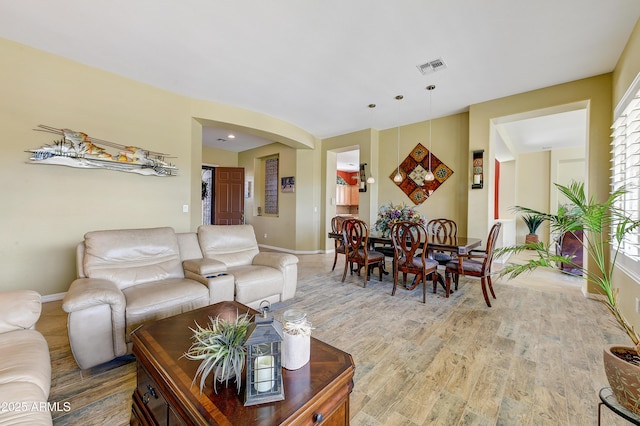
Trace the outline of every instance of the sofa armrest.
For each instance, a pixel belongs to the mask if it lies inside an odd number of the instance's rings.
[[[199,275],[206,277],[219,274],[227,270],[226,264],[220,261],[214,259],[204,258],[202,259],[195,259],[187,260],[183,261],[183,266],[184,270]]]
[[[102,279],[81,278],[75,280],[71,285],[63,300],[62,308],[65,312],[69,313],[89,308],[95,306],[107,304],[112,305],[112,310],[124,312],[126,307],[126,300],[124,295],[114,282]]]
[[[292,254],[272,252],[259,252],[253,259],[252,265],[256,265],[267,266],[277,269],[281,270],[285,270],[288,266],[293,265],[298,263],[298,258]]]
[[[108,280],[91,278],[79,278],[72,283],[63,301],[62,308],[68,313],[67,326],[70,344],[73,355],[80,369],[86,369],[113,359],[127,353],[125,311],[126,313],[126,298],[116,284]]]
[[[0,333],[3,333],[16,330],[34,328],[35,324],[39,318],[41,313],[41,297],[39,293],[31,290],[17,290],[15,291],[9,291],[0,293]]]

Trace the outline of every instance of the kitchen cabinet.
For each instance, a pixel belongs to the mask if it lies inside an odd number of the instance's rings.
[[[336,196],[336,204],[345,206],[358,205],[359,203],[359,189],[357,185],[337,185]]]

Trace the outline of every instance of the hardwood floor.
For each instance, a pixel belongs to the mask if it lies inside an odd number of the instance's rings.
[[[490,309],[485,305],[477,279],[461,277],[459,290],[447,300],[441,287],[435,295],[428,287],[427,304],[422,304],[422,288],[409,291],[400,287],[395,296],[390,296],[393,278],[385,275],[381,283],[375,276],[363,289],[361,276],[353,275],[341,284],[341,258],[331,274],[333,254],[300,255],[298,290],[294,299],[274,306],[276,318],[290,307],[303,309],[314,326],[313,336],[352,354],[356,367],[351,404],[351,425],[597,425],[598,390],[607,385],[602,363],[602,348],[609,343],[628,344],[626,336],[619,330],[599,303],[583,297],[577,279],[551,271],[539,271],[513,281],[493,280],[497,298]],[[51,352],[53,375],[50,402],[70,402],[70,412],[53,412],[54,425],[120,425],[129,423],[132,393],[135,386],[135,359],[126,359],[90,370],[80,371],[72,357],[66,332],[66,315],[61,309],[61,302],[50,302],[43,305],[43,313],[36,327],[46,336]],[[603,407],[602,425],[627,425]]]

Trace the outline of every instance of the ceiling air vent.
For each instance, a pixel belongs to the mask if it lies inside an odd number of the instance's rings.
[[[423,64],[417,65],[417,67],[423,75],[433,72],[441,70],[447,68],[447,66],[442,58],[436,59]]]

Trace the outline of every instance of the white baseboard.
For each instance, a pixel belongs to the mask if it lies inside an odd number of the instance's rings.
[[[62,292],[62,293],[51,294],[49,295],[45,295],[40,298],[43,303],[48,302],[62,300],[66,294],[66,292]]]
[[[282,248],[278,247],[265,245],[263,244],[259,244],[259,247],[271,250],[288,253],[293,254],[320,254],[325,253],[325,251],[319,250],[303,251],[299,251]]]

